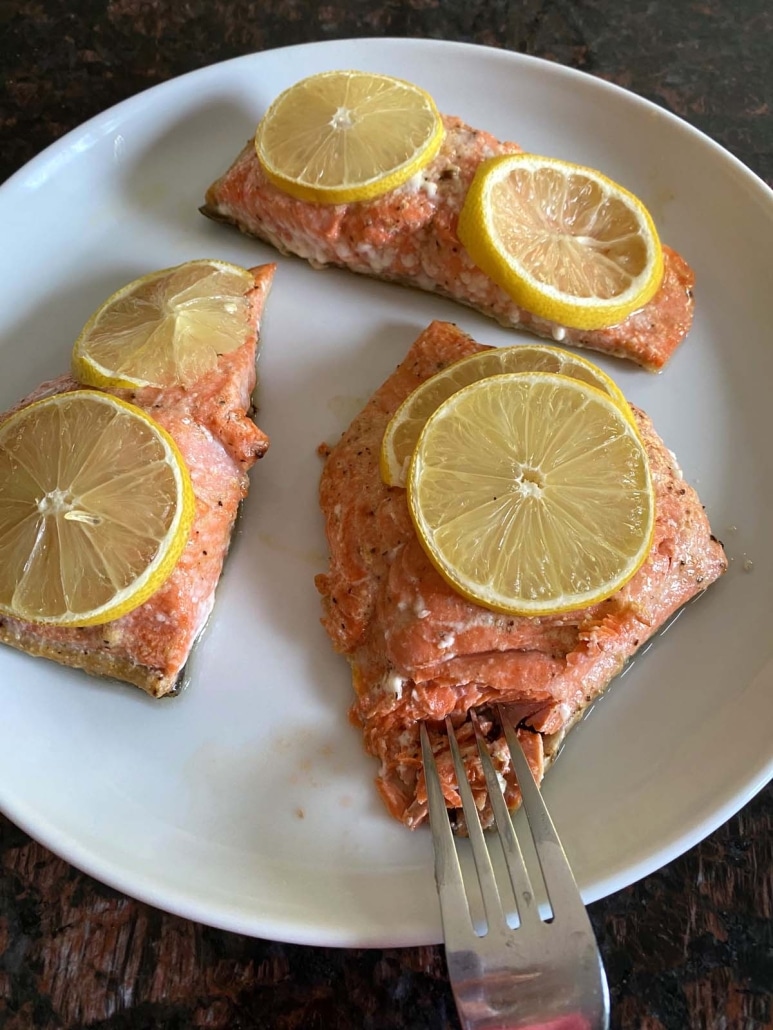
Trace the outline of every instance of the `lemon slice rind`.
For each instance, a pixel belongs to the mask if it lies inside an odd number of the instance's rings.
[[[383,436],[379,462],[382,479],[389,486],[404,487],[411,456],[426,421],[442,402],[458,390],[471,383],[494,374],[537,371],[555,372],[577,378],[596,386],[611,397],[626,417],[635,425],[630,406],[617,384],[602,369],[586,358],[550,344],[528,343],[479,351],[455,362],[422,383],[400,405],[390,420]]]
[[[157,289],[163,295],[164,283],[187,272],[204,273],[221,274],[229,283],[228,290],[221,284],[221,293],[203,293],[196,299],[222,309],[221,326],[223,331],[218,337],[217,354],[236,348],[246,340],[249,325],[246,295],[254,285],[254,276],[250,271],[232,263],[215,259],[198,259],[142,276],[116,290],[89,318],[75,342],[71,358],[71,369],[74,378],[83,385],[107,390],[118,389],[136,390],[147,387],[189,386],[215,363],[210,311],[201,314],[210,320],[201,330],[203,359],[200,372],[190,376],[182,374],[192,346],[189,333],[185,342],[178,346],[173,338],[168,346],[171,352],[168,363],[172,368],[177,367],[179,373],[156,376],[148,373],[148,367],[142,368],[144,347],[151,361],[155,361],[158,350],[154,353],[152,334],[166,315],[161,305],[163,296],[148,304],[147,299],[136,300],[139,294]],[[133,351],[119,361],[133,365],[131,372],[105,364],[105,358],[100,354],[103,344],[96,336],[102,331],[112,353],[125,337]],[[146,325],[132,325],[137,312],[129,311],[126,316],[127,327],[123,330],[120,321],[123,315],[115,316],[120,306],[131,307],[133,297],[138,310],[141,303],[147,310]],[[168,316],[174,324],[169,327],[177,335],[176,321],[184,310],[189,320],[191,301],[183,299],[177,312]],[[105,328],[110,318],[118,323]]]
[[[639,198],[595,169],[529,153],[495,156],[481,163],[466,196],[458,223],[458,235],[473,261],[520,306],[531,313],[561,326],[589,331],[618,324],[650,301],[661,285],[664,269],[662,246],[651,215]],[[603,203],[618,202],[638,225],[637,232],[646,252],[641,270],[631,278],[627,288],[607,298],[578,295],[533,274],[534,248],[528,248],[531,266],[514,253],[513,247],[523,246],[523,241],[505,218],[504,230],[500,229],[496,206],[492,199],[493,191],[513,173],[533,175],[550,169],[568,178],[573,176],[592,186],[603,198]],[[554,232],[553,239],[564,238],[583,261],[607,260],[603,246],[590,235],[573,237],[567,232]],[[538,205],[532,204],[531,211],[537,210]]]
[[[407,485],[408,508],[420,543],[437,571],[463,598],[496,612],[522,616],[545,616],[582,609],[605,600],[624,587],[643,565],[651,550],[655,521],[655,502],[647,453],[638,433],[609,397],[595,387],[561,375],[541,373],[506,373],[475,382],[451,395],[428,419],[411,460]],[[552,395],[574,418],[556,422],[530,409],[530,396]],[[540,467],[538,450],[518,451],[524,440],[538,443],[541,437],[552,442],[554,467]],[[539,541],[551,535],[563,517],[567,524],[561,545],[546,549]],[[568,489],[579,462],[586,463],[582,478]],[[589,411],[596,425],[590,437],[581,433],[583,419],[589,429]],[[596,563],[611,562],[614,571],[600,575]],[[480,415],[485,410],[498,412],[493,422]],[[583,588],[565,586],[585,576]],[[610,457],[625,465],[625,476]],[[558,486],[569,475],[562,494]]]

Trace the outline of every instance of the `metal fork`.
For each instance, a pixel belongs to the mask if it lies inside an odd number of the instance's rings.
[[[593,930],[563,849],[513,727],[504,710],[498,710],[501,719],[552,912],[550,921],[543,920],[523,855],[474,711],[471,715],[487,788],[517,908],[519,924],[515,930],[508,925],[502,896],[451,722],[445,721],[487,925],[482,937],[476,931],[427,729],[421,724],[422,751],[435,856],[435,867],[449,976],[463,1030],[606,1030],[609,1022],[609,997],[605,973]]]

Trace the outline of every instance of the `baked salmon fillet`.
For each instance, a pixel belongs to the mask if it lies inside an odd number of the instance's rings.
[[[480,162],[496,155],[521,151],[517,144],[502,142],[454,117],[444,117],[445,139],[434,161],[405,184],[371,201],[336,205],[317,204],[292,198],[268,181],[257,158],[253,141],[248,143],[225,174],[209,187],[202,212],[211,218],[233,224],[243,232],[268,242],[282,252],[304,258],[316,267],[330,265],[439,293],[476,309],[506,326],[527,330],[547,338],[627,358],[654,372],[662,369],[687,332],[692,322],[694,274],[686,262],[672,249],[664,247],[665,271],[661,286],[651,301],[615,327],[586,331],[565,327],[538,317],[521,308],[474,264],[457,237],[457,222],[466,194]]]
[[[209,616],[239,508],[249,489],[248,470],[267,450],[268,438],[249,417],[256,378],[256,362],[261,316],[275,270],[273,263],[252,269],[255,283],[250,293],[250,316],[242,346],[218,358],[217,367],[196,381],[192,387],[146,388],[135,391],[117,389],[111,392],[147,411],[173,438],[189,469],[197,507],[188,543],[169,578],[148,601],[119,619],[101,625],[79,628],[63,628],[31,623],[0,615],[0,641],[32,655],[40,656],[99,675],[126,681],[159,698],[178,689],[192,647]],[[69,374],[41,385],[12,410],[48,396],[82,388]]]
[[[656,500],[656,526],[650,555],[630,582],[607,600],[581,610],[543,618],[502,615],[471,603],[455,592],[435,570],[415,534],[403,489],[384,485],[379,470],[379,453],[385,427],[398,406],[420,383],[454,361],[485,349],[450,323],[434,322],[420,335],[394,373],[381,386],[328,454],[321,479],[320,496],[330,554],[328,572],[315,579],[323,600],[323,623],[335,649],[350,661],[355,697],[350,717],[361,726],[367,751],[380,761],[376,785],[390,814],[414,829],[428,815],[418,725],[427,721],[448,807],[459,811],[460,804],[442,722],[447,715],[460,727],[460,744],[484,824],[492,822],[468,711],[476,708],[511,809],[521,801],[495,705],[507,706],[538,782],[566,733],[636,651],[683,604],[706,588],[728,568],[722,545],[714,537],[696,492],[684,481],[675,460],[642,411],[634,412],[650,461]]]

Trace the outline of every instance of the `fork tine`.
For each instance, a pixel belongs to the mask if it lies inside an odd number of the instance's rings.
[[[488,933],[504,921],[505,917],[488,848],[482,830],[479,815],[468,780],[452,723],[447,716],[445,722],[460,795],[484,907]]]
[[[523,806],[534,843],[553,914],[555,919],[579,914],[584,924],[588,920],[587,913],[583,904],[569,863],[511,721],[500,707],[499,714],[504,731],[522,798]]]
[[[436,764],[426,728],[423,722],[420,726],[422,758],[426,784],[430,824],[433,840],[435,863],[435,876],[440,898],[442,919],[446,938],[457,929],[456,921],[460,919],[460,913],[467,913],[468,925],[460,927],[462,931],[469,930],[472,922],[460,865]]]
[[[520,845],[512,824],[511,816],[506,806],[498,778],[481,731],[477,715],[474,710],[470,710],[471,721],[475,732],[478,749],[486,781],[488,795],[505,858],[521,924],[539,921],[540,917],[531,882]]]

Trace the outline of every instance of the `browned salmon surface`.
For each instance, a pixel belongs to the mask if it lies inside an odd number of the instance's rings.
[[[445,117],[446,139],[435,159],[406,184],[371,201],[336,205],[316,204],[295,199],[269,182],[257,159],[253,142],[248,143],[225,174],[209,187],[202,212],[272,244],[282,252],[303,257],[316,267],[330,265],[440,293],[489,315],[505,326],[521,328],[552,339],[630,359],[651,370],[661,370],[686,334],[692,322],[694,274],[685,261],[672,249],[664,247],[665,271],[660,290],[649,303],[616,326],[592,331],[575,330],[544,320],[517,306],[512,299],[474,264],[457,237],[458,216],[479,163],[492,156],[521,150],[517,144],[497,141],[491,134],[468,127],[459,118]]]
[[[366,749],[380,761],[376,784],[390,813],[413,829],[426,817],[426,793],[420,758],[419,722],[428,721],[449,809],[460,807],[451,762],[439,725],[446,715],[461,727],[471,707],[479,712],[497,768],[506,781],[506,799],[511,808],[520,801],[494,705],[508,705],[538,781],[564,735],[637,650],[685,602],[708,587],[728,566],[722,546],[713,536],[696,492],[684,481],[675,460],[643,412],[634,411],[649,456],[656,498],[656,527],[650,555],[631,582],[607,600],[582,610],[543,618],[506,616],[473,604],[454,591],[433,568],[414,531],[403,489],[385,486],[379,473],[379,452],[385,427],[398,406],[421,382],[454,361],[484,349],[451,323],[434,322],[420,335],[394,373],[379,388],[327,457],[319,491],[330,554],[328,573],[316,577],[324,608],[323,622],[335,649],[350,660],[356,697],[350,715],[362,727]],[[464,726],[463,753],[485,820],[490,820],[482,773],[468,721]]]
[[[256,361],[261,315],[276,267],[272,264],[253,268],[255,283],[250,295],[251,309],[244,343],[237,350],[219,357],[217,367],[188,389],[182,387],[111,391],[117,396],[147,411],[174,439],[189,469],[196,500],[196,511],[189,541],[171,576],[147,602],[121,618],[102,625],[80,628],[59,628],[25,622],[0,615],[0,640],[25,652],[135,684],[156,697],[174,691],[192,647],[210,613],[239,506],[249,490],[248,470],[267,450],[268,438],[249,417],[256,378]],[[12,410],[47,396],[80,388],[69,374],[41,386]]]

